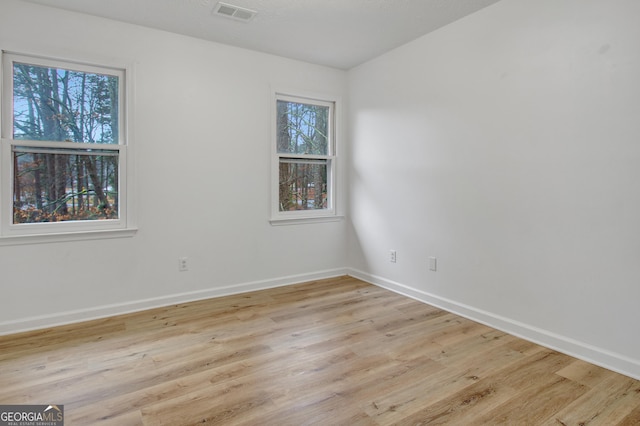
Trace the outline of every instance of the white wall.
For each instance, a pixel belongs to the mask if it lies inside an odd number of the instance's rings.
[[[640,122],[640,2],[633,0],[505,0],[350,71],[351,176],[350,181],[350,264],[355,275],[640,378]],[[437,256],[438,272],[428,272],[427,257]],[[397,249],[397,264],[389,263],[388,250]]]
[[[136,194],[139,231],[135,238],[0,247],[0,333],[170,303],[178,301],[283,284],[345,273],[345,222],[289,226],[269,225],[270,107],[271,86],[284,87],[309,92],[345,95],[347,77],[345,72],[148,29],[10,0],[0,0],[0,49],[94,62],[131,64],[135,65],[135,121],[131,132],[136,156]],[[189,272],[178,272],[179,256],[189,256]]]

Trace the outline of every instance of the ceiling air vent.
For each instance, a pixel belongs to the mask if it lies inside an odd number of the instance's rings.
[[[225,3],[219,2],[215,7],[213,11],[214,14],[241,21],[247,22],[254,18],[257,13],[256,11]]]

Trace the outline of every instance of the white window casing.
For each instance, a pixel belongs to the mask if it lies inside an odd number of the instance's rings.
[[[273,90],[271,101],[271,151],[272,155],[271,168],[271,224],[276,225],[298,224],[311,222],[341,220],[337,210],[338,173],[338,134],[340,102],[338,97],[318,95],[286,90]],[[327,117],[326,128],[322,125],[322,131],[326,130],[326,150],[324,142],[321,152],[300,152],[295,148],[286,151],[278,146],[281,126],[278,110],[278,104],[309,107],[328,112]],[[293,197],[282,200],[281,194],[285,179],[281,179],[281,170],[284,165],[305,167],[310,168],[314,166],[318,167],[316,174],[323,174],[323,188],[316,188],[314,183],[305,180],[304,185],[310,193],[316,195],[318,190],[324,190],[326,184],[326,197],[322,197],[322,205],[310,200]],[[289,118],[294,116],[288,115],[287,122],[290,129],[295,126]],[[309,129],[305,124],[299,124],[299,128],[290,132],[289,139],[291,133],[302,128]],[[291,183],[291,188],[295,187],[300,190],[300,182],[296,185]],[[326,171],[326,176],[319,171]],[[292,146],[296,146],[296,142],[292,142]],[[300,121],[309,124],[304,119]]]
[[[18,54],[2,51],[2,65],[0,72],[1,83],[0,92],[0,245],[22,244],[130,236],[136,233],[133,208],[133,176],[131,142],[128,131],[132,121],[131,107],[133,71],[131,66],[98,66],[72,61],[52,59],[41,56],[34,56]],[[118,84],[117,97],[117,135],[111,138],[116,142],[100,142],[60,140],[35,140],[28,138],[14,139],[14,63],[37,67],[78,72],[117,78]],[[48,154],[70,155],[76,158],[118,157],[115,161],[117,169],[117,207],[116,217],[97,220],[73,219],[52,222],[38,221],[28,223],[18,222],[14,217],[14,186],[17,180],[15,167],[19,153]]]

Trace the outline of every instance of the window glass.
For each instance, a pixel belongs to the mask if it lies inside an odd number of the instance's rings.
[[[305,161],[288,160],[284,159],[280,161],[280,189],[280,211],[288,211],[322,209],[327,209],[328,194],[327,190],[328,186],[327,175],[328,162],[325,160]]]
[[[13,67],[13,139],[41,141],[64,141],[118,144],[118,89],[119,82],[116,76],[76,71],[60,68],[39,66],[14,62]]]
[[[278,124],[277,149],[279,153],[318,155],[329,155],[329,107],[282,100],[277,101]]]
[[[14,208],[13,224],[86,220],[117,219],[119,214],[118,203],[118,153],[114,151],[63,149],[44,149],[16,146],[13,150],[14,172],[13,198]]]
[[[335,214],[333,198],[335,163],[333,139],[334,102],[294,96],[277,94],[275,101],[276,132],[275,137],[275,158],[274,183],[278,182],[273,192],[277,198],[277,205],[273,206],[274,218],[288,219],[295,218],[324,217]]]
[[[83,148],[87,144],[118,144],[118,90],[119,80],[117,76],[14,62],[13,67],[13,140],[78,142],[78,149],[60,149],[47,146],[13,146],[14,181],[13,188],[13,224],[86,220],[118,219],[118,152]]]

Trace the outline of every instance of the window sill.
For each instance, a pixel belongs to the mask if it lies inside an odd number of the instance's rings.
[[[271,225],[275,226],[279,226],[296,225],[317,223],[332,222],[337,222],[343,220],[345,216],[339,216],[334,215],[330,216],[303,217],[275,218],[270,220]]]
[[[40,234],[32,235],[10,236],[0,237],[0,246],[38,244],[77,241],[120,238],[129,238],[134,236],[137,232],[138,228],[126,228],[128,229],[107,230],[78,232],[72,232],[56,234]]]

